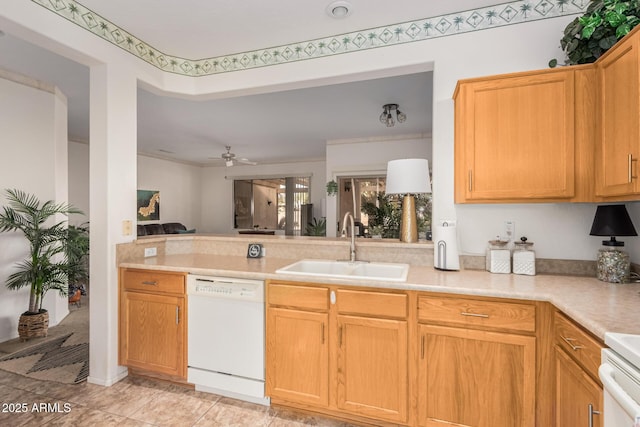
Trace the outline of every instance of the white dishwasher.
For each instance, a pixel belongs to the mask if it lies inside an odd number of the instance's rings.
[[[605,333],[605,344],[611,348],[602,350],[602,363],[599,369],[599,375],[603,384],[604,394],[604,427],[640,427],[640,336],[617,333]]]
[[[269,405],[270,401],[264,394],[265,371],[264,362],[265,341],[264,286],[263,281],[196,275],[189,274],[187,282],[188,307],[188,382],[195,385],[196,390],[214,393],[265,405]]]

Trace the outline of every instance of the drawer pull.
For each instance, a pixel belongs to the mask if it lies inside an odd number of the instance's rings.
[[[584,346],[578,345],[574,345],[573,342],[577,340],[573,338],[569,338],[562,336],[561,337],[572,349],[572,350],[576,351],[580,349],[584,348]]]
[[[425,337],[423,334],[421,337],[421,359],[424,359],[425,349]]]
[[[468,191],[471,192],[473,191],[473,177],[472,170],[469,170],[468,173]]]
[[[157,286],[157,281],[142,281],[142,284],[145,285],[153,286]]]
[[[176,325],[179,325],[179,321],[180,313],[179,306],[176,306],[175,313],[175,321]]]
[[[325,340],[325,326],[324,321],[321,325],[321,342],[324,346]]]
[[[463,316],[474,317],[485,318],[489,318],[490,316],[486,314],[477,313],[465,312],[464,312],[459,313]]]
[[[338,340],[338,345],[340,349],[342,346],[342,334],[343,330],[342,326],[339,327]]]

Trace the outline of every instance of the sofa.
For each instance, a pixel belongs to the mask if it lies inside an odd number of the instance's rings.
[[[137,224],[137,237],[144,236],[154,235],[169,234],[178,234],[190,232],[192,233],[196,230],[187,230],[186,226],[180,223],[174,222],[169,223],[159,224],[158,223],[150,224]]]

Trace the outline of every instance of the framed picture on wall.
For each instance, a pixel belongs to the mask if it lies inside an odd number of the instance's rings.
[[[160,198],[159,191],[149,190],[137,190],[137,220],[141,221],[160,220]]]

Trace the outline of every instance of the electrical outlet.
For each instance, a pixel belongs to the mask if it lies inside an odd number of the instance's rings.
[[[505,232],[505,236],[509,241],[513,241],[515,237],[515,222],[513,221],[505,221],[504,223],[505,229],[504,227]]]
[[[130,220],[123,220],[122,223],[122,233],[124,236],[128,236],[132,234],[132,221]]]
[[[145,257],[149,257],[156,256],[157,254],[157,248],[155,247],[144,248],[144,255]]]

